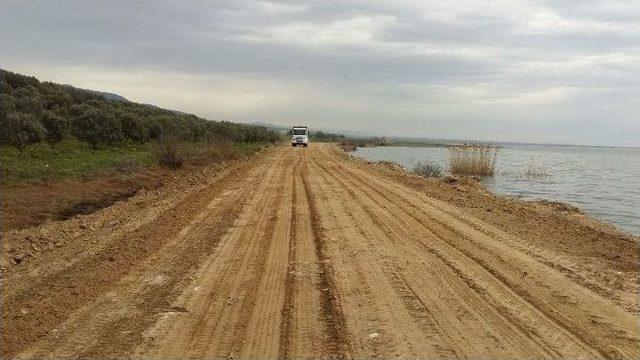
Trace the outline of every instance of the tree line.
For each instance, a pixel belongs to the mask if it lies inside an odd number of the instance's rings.
[[[46,142],[53,147],[65,138],[72,136],[89,144],[94,148],[118,145],[126,142],[143,143],[169,136],[177,140],[190,142],[223,140],[232,142],[263,143],[275,143],[281,139],[278,134],[263,127],[220,121],[205,120],[194,115],[180,113],[124,100],[110,99],[99,93],[50,82],[42,82],[35,78],[14,73],[0,69],[0,144],[14,146],[21,152],[28,146],[35,143]]]

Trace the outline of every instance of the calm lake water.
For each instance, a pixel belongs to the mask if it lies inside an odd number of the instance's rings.
[[[497,193],[529,199],[545,199],[564,202],[580,207],[593,216],[613,224],[633,234],[640,235],[640,149],[624,148],[540,145],[503,145],[497,156],[496,169],[496,176],[482,180],[489,189]],[[446,149],[441,147],[418,147],[390,146],[388,147],[361,148],[352,153],[371,161],[389,160],[398,163],[410,171],[416,162],[425,161],[440,165],[446,173],[448,155]],[[528,169],[532,169],[538,174],[534,176],[525,175]]]

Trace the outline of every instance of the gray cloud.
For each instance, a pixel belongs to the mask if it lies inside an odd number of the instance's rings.
[[[132,99],[193,112],[206,117],[246,121],[260,120],[283,124],[307,120],[311,126],[368,131],[381,134],[525,141],[546,141],[639,146],[640,118],[640,5],[634,1],[609,2],[605,1],[483,2],[455,0],[449,2],[401,1],[290,2],[240,1],[137,1],[34,1],[4,0],[0,3],[0,67],[55,81],[118,92]]]

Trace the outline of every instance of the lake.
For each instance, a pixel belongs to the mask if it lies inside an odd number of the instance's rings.
[[[528,199],[544,199],[564,202],[580,207],[593,216],[617,226],[635,235],[640,235],[640,148],[628,148],[546,145],[516,145],[511,144],[502,146],[497,156],[495,176],[483,180],[487,187],[496,193]],[[424,161],[441,166],[446,174],[448,155],[446,148],[437,147],[384,146],[386,147],[359,148],[353,154],[371,161],[393,161],[411,170],[416,162]]]

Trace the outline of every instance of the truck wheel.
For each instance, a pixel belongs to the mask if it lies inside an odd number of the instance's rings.
[[[303,144],[304,147],[307,147],[309,145],[307,144]]]
[[[296,144],[293,144],[290,146],[295,147],[296,147]]]

